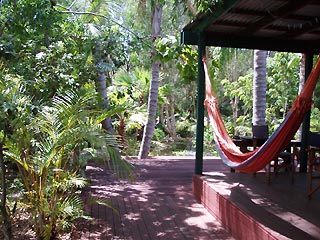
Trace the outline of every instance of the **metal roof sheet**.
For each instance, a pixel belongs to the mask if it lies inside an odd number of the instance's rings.
[[[182,41],[187,44],[197,44],[199,34],[202,34],[206,40],[206,45],[247,48],[295,52],[320,53],[320,0],[307,0],[303,1],[299,0],[224,0],[222,5],[218,5],[211,13],[201,13],[190,23],[183,28],[182,35]]]

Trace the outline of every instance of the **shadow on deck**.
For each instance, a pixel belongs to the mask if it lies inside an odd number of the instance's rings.
[[[86,175],[90,181],[90,186],[84,191],[83,196],[85,200],[87,213],[95,219],[91,221],[82,220],[76,224],[84,229],[81,236],[74,236],[78,239],[130,239],[134,240],[145,239],[217,239],[235,239],[222,227],[221,223],[206,210],[203,205],[196,201],[192,192],[192,178],[194,167],[194,159],[190,158],[168,157],[160,157],[144,160],[130,160],[135,167],[136,182],[130,183],[123,181],[117,181],[107,170],[102,167],[92,163],[86,167]],[[91,198],[98,198],[106,201],[99,204],[91,204]],[[216,161],[212,161],[214,165],[217,163],[216,169],[224,167],[225,172],[229,170]],[[120,213],[118,214],[104,204],[107,203],[111,205]]]
[[[76,239],[202,239],[280,239],[320,239],[320,191],[315,193],[311,202],[307,198],[307,174],[295,173],[295,181],[292,185],[289,173],[279,173],[277,177],[273,176],[271,185],[267,185],[267,179],[264,173],[258,173],[255,178],[252,174],[237,173],[230,173],[229,169],[218,159],[204,159],[204,176],[193,176],[194,166],[194,158],[159,157],[144,160],[131,160],[135,167],[136,180],[133,184],[125,181],[116,181],[110,173],[98,165],[90,164],[86,170],[86,174],[90,181],[90,185],[84,193],[87,213],[95,219],[94,221],[85,221],[78,223],[83,227],[82,236],[76,236]],[[103,204],[89,204],[92,197],[103,199],[108,202],[119,211],[119,215]],[[195,197],[203,203],[199,204]]]
[[[232,235],[237,239],[296,239],[303,240],[320,239],[320,191],[313,195],[312,200],[308,200],[307,195],[307,174],[300,173],[296,173],[294,177],[294,182],[292,185],[290,174],[287,172],[278,173],[277,177],[273,175],[272,184],[267,184],[267,178],[264,172],[257,173],[255,177],[251,174],[213,171],[211,169],[202,176],[193,176],[194,192],[196,198],[202,202],[208,210],[218,218]]]

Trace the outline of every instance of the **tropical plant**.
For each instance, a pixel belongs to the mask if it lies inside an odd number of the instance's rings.
[[[212,11],[214,8],[222,4],[223,4],[224,1],[222,0],[195,0],[194,2],[197,7],[199,11],[204,12]]]
[[[272,131],[279,126],[293,102],[298,93],[299,79],[299,66],[300,58],[299,54],[291,53],[274,53],[274,55],[267,58],[267,120],[267,124],[273,127]]]
[[[85,178],[81,176],[79,170],[85,166],[88,160],[95,156],[105,159],[111,159],[110,166],[121,175],[120,169],[129,169],[129,165],[121,159],[117,141],[114,136],[106,134],[101,128],[99,123],[101,117],[96,110],[90,108],[97,98],[89,91],[77,93],[72,92],[54,97],[51,107],[43,106],[43,110],[35,117],[29,125],[18,127],[14,135],[14,140],[5,144],[8,150],[4,154],[16,162],[25,188],[25,199],[32,217],[35,233],[39,239],[53,239],[60,231],[70,228],[72,221],[80,217],[84,217],[83,207],[79,195],[80,191],[86,184]]]
[[[216,93],[216,97],[220,104],[221,113],[225,116],[233,116],[227,120],[232,120],[229,129],[231,134],[239,134],[238,129],[243,127],[245,125],[237,125],[244,120],[243,116],[247,116],[246,120],[252,117],[252,74],[250,74],[250,70],[252,70],[253,61],[252,60],[252,51],[244,49],[218,48],[212,48],[210,57],[212,57],[211,63],[213,66],[212,79],[221,79],[221,81],[213,81],[213,87]]]
[[[114,109],[119,109],[114,118],[113,122],[124,149],[124,150],[133,149],[128,146],[129,141],[131,145],[138,147],[136,143],[139,138],[139,136],[143,130],[143,127],[146,121],[146,104],[150,79],[150,72],[137,67],[135,69],[129,72],[123,69],[117,72],[114,78],[113,85],[108,88],[110,104],[110,107]]]
[[[11,239],[12,234],[11,220],[15,203],[10,210],[10,203],[7,198],[10,193],[8,187],[9,182],[7,176],[10,169],[8,166],[10,163],[4,155],[5,145],[12,137],[18,118],[21,123],[25,124],[29,123],[32,112],[36,107],[32,105],[30,99],[24,94],[25,90],[21,80],[22,80],[20,76],[18,76],[7,74],[5,70],[1,70],[0,81],[0,109],[2,113],[0,117],[0,135],[1,139],[0,142],[1,182],[1,198],[0,207],[1,213],[0,218],[3,225],[2,231],[5,239]]]

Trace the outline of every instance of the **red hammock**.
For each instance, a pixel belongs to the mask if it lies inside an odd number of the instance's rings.
[[[236,169],[243,172],[255,172],[262,169],[275,158],[286,148],[295,134],[302,122],[306,112],[311,109],[312,102],[312,95],[320,74],[320,55],[319,55],[316,63],[306,82],[302,91],[296,98],[292,106],[281,125],[279,127],[268,139],[262,146],[250,152],[242,153],[238,147],[234,143],[227,131],[224,124],[215,98],[213,95],[207,67],[205,60],[203,59],[206,83],[206,98],[204,103],[207,107],[208,114],[214,131],[214,139],[223,162],[232,168]]]

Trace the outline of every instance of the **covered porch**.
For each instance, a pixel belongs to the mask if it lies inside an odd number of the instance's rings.
[[[212,12],[199,14],[196,19],[184,27],[180,37],[183,44],[198,46],[198,77],[197,122],[196,159],[195,174],[202,174],[203,162],[202,164],[203,154],[204,116],[205,84],[205,76],[203,66],[202,57],[205,56],[205,50],[206,46],[213,46],[239,48],[256,49],[275,51],[304,53],[306,57],[305,66],[305,79],[307,79],[311,71],[313,64],[313,57],[320,52],[320,3],[317,1],[299,1],[277,0],[268,1],[234,0],[226,0],[214,7]],[[300,172],[307,172],[307,151],[308,134],[310,127],[310,110],[305,116],[303,123],[300,157]]]
[[[216,169],[207,170],[208,162],[203,159],[204,120],[205,76],[202,58],[205,54],[205,48],[209,46],[256,49],[275,51],[304,53],[306,58],[305,67],[305,79],[307,79],[312,69],[314,56],[320,53],[320,1],[299,1],[277,0],[266,1],[236,0],[227,0],[213,8],[212,12],[199,14],[196,19],[184,27],[180,37],[183,44],[198,46],[198,92],[196,152],[193,182],[193,191],[197,199],[213,214],[217,216],[230,233],[237,239],[320,239],[319,205],[320,195],[319,191],[314,193],[310,201],[307,196],[308,190],[308,139],[310,128],[310,111],[304,116],[299,159],[300,163],[299,173],[295,173],[293,185],[288,172],[280,172],[268,185],[264,171],[258,172],[255,177],[251,174],[236,172],[222,172]]]

